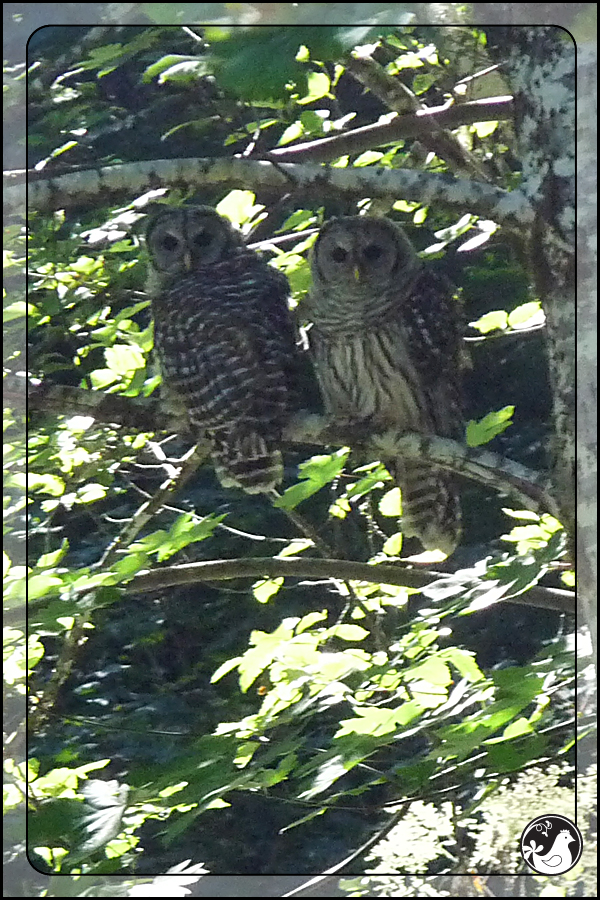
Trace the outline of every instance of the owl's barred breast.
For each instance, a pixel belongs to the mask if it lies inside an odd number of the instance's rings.
[[[365,330],[358,333],[324,337],[315,326],[311,333],[316,371],[327,409],[337,418],[369,421],[375,427],[384,428],[402,424],[406,431],[421,430],[423,423],[429,421],[426,398],[421,391],[417,372],[406,349],[406,338],[399,323],[392,322],[387,326]]]
[[[352,216],[329,220],[321,229],[312,253],[313,286],[308,305],[308,314],[314,324],[309,334],[312,355],[326,410],[335,418],[367,425],[374,431],[392,429],[404,434],[410,431],[458,438],[462,429],[462,411],[459,356],[460,340],[459,320],[450,285],[419,258],[405,232],[389,219],[364,216]],[[456,548],[462,526],[458,493],[452,476],[425,462],[392,458],[386,462],[402,493],[402,529],[405,535],[418,537],[426,549],[441,549],[448,554]]]
[[[270,268],[253,254],[239,253],[237,257],[182,279],[165,292],[155,314],[156,342],[164,373],[171,386],[183,390],[192,422],[207,430],[242,422],[260,425],[270,437],[280,432],[286,417],[289,389],[282,375],[284,365],[295,348],[291,326],[286,320],[287,309],[281,307],[281,283],[278,272],[273,270],[273,282],[280,294],[271,299],[268,290],[271,275],[263,269]],[[248,265],[258,271],[248,274]]]
[[[210,440],[216,473],[223,485],[240,487],[250,493],[271,491],[283,478],[283,463],[280,448],[281,431],[291,412],[290,360],[296,356],[295,334],[287,305],[289,286],[286,277],[244,246],[240,234],[214,210],[206,207],[185,207],[180,210],[167,210],[151,223],[146,233],[154,269],[151,285],[156,349],[167,390],[184,404],[193,429]]]

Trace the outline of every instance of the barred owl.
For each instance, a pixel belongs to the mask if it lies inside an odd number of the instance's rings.
[[[308,305],[313,326],[310,332],[311,351],[325,406],[333,418],[369,425],[373,431],[395,429],[405,433],[413,431],[460,439],[463,433],[460,376],[461,339],[458,314],[449,285],[421,261],[406,234],[389,219],[348,216],[329,220],[321,229],[312,254],[313,287]],[[456,548],[460,535],[460,504],[454,478],[441,470],[418,462],[395,459],[387,462],[402,491],[402,529],[406,536],[417,536],[426,549],[440,549],[449,555]]]
[[[291,365],[296,353],[294,330],[286,302],[290,289],[286,278],[244,245],[241,234],[211,207],[190,207],[164,210],[151,220],[145,234],[151,266],[147,288],[152,297],[156,347],[167,392],[184,402],[192,428],[210,439],[216,472],[224,487],[238,486],[250,493],[268,492],[282,480],[283,466],[279,443],[283,425],[292,409]]]

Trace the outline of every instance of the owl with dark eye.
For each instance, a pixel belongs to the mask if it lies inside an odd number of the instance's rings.
[[[307,310],[313,325],[309,332],[312,358],[327,412],[336,419],[367,424],[374,432],[395,429],[401,433],[415,432],[459,439],[464,435],[461,381],[461,319],[448,282],[420,259],[406,233],[390,219],[351,215],[329,220],[321,229],[313,249],[311,266],[313,283]],[[439,549],[449,555],[456,548],[461,532],[460,502],[454,478],[442,470],[418,461],[397,459],[385,460],[402,491],[402,533],[419,538],[425,549]]]
[[[147,288],[152,298],[156,350],[166,387],[186,408],[191,428],[210,440],[216,472],[223,485],[240,487],[249,493],[268,492],[279,484],[284,474],[280,444],[282,430],[293,409],[292,365],[297,352],[294,328],[288,309],[289,286],[286,278],[254,252],[246,248],[241,233],[211,207],[199,206],[164,210],[150,220],[145,237],[151,265]]]

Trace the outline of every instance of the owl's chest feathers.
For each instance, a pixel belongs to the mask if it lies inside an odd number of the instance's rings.
[[[360,284],[346,284],[340,298],[339,290],[332,287],[322,288],[318,300],[318,313],[315,317],[317,326],[328,335],[350,335],[381,327],[382,322],[400,320],[397,292],[388,292],[383,288],[366,293]]]
[[[428,421],[427,402],[421,388],[421,381],[412,362],[403,325],[397,321],[359,332],[325,336],[316,329],[313,337],[316,367],[326,407],[333,416],[344,419],[367,420],[375,427],[401,427],[407,430],[421,430]]]

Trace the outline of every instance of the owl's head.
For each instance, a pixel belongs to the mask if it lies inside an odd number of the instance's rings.
[[[148,225],[146,233],[146,244],[154,269],[164,277],[177,276],[181,277],[192,273],[205,266],[209,266],[229,257],[232,253],[244,246],[242,236],[231,224],[228,220],[218,214],[213,208],[206,206],[190,206],[177,209],[165,209],[153,216]]]
[[[377,288],[388,287],[392,284],[399,286],[419,268],[419,259],[410,241],[401,228],[385,217],[349,216],[329,219],[321,229],[313,250],[312,259],[313,280],[317,283],[344,287],[354,293],[362,287]]]

